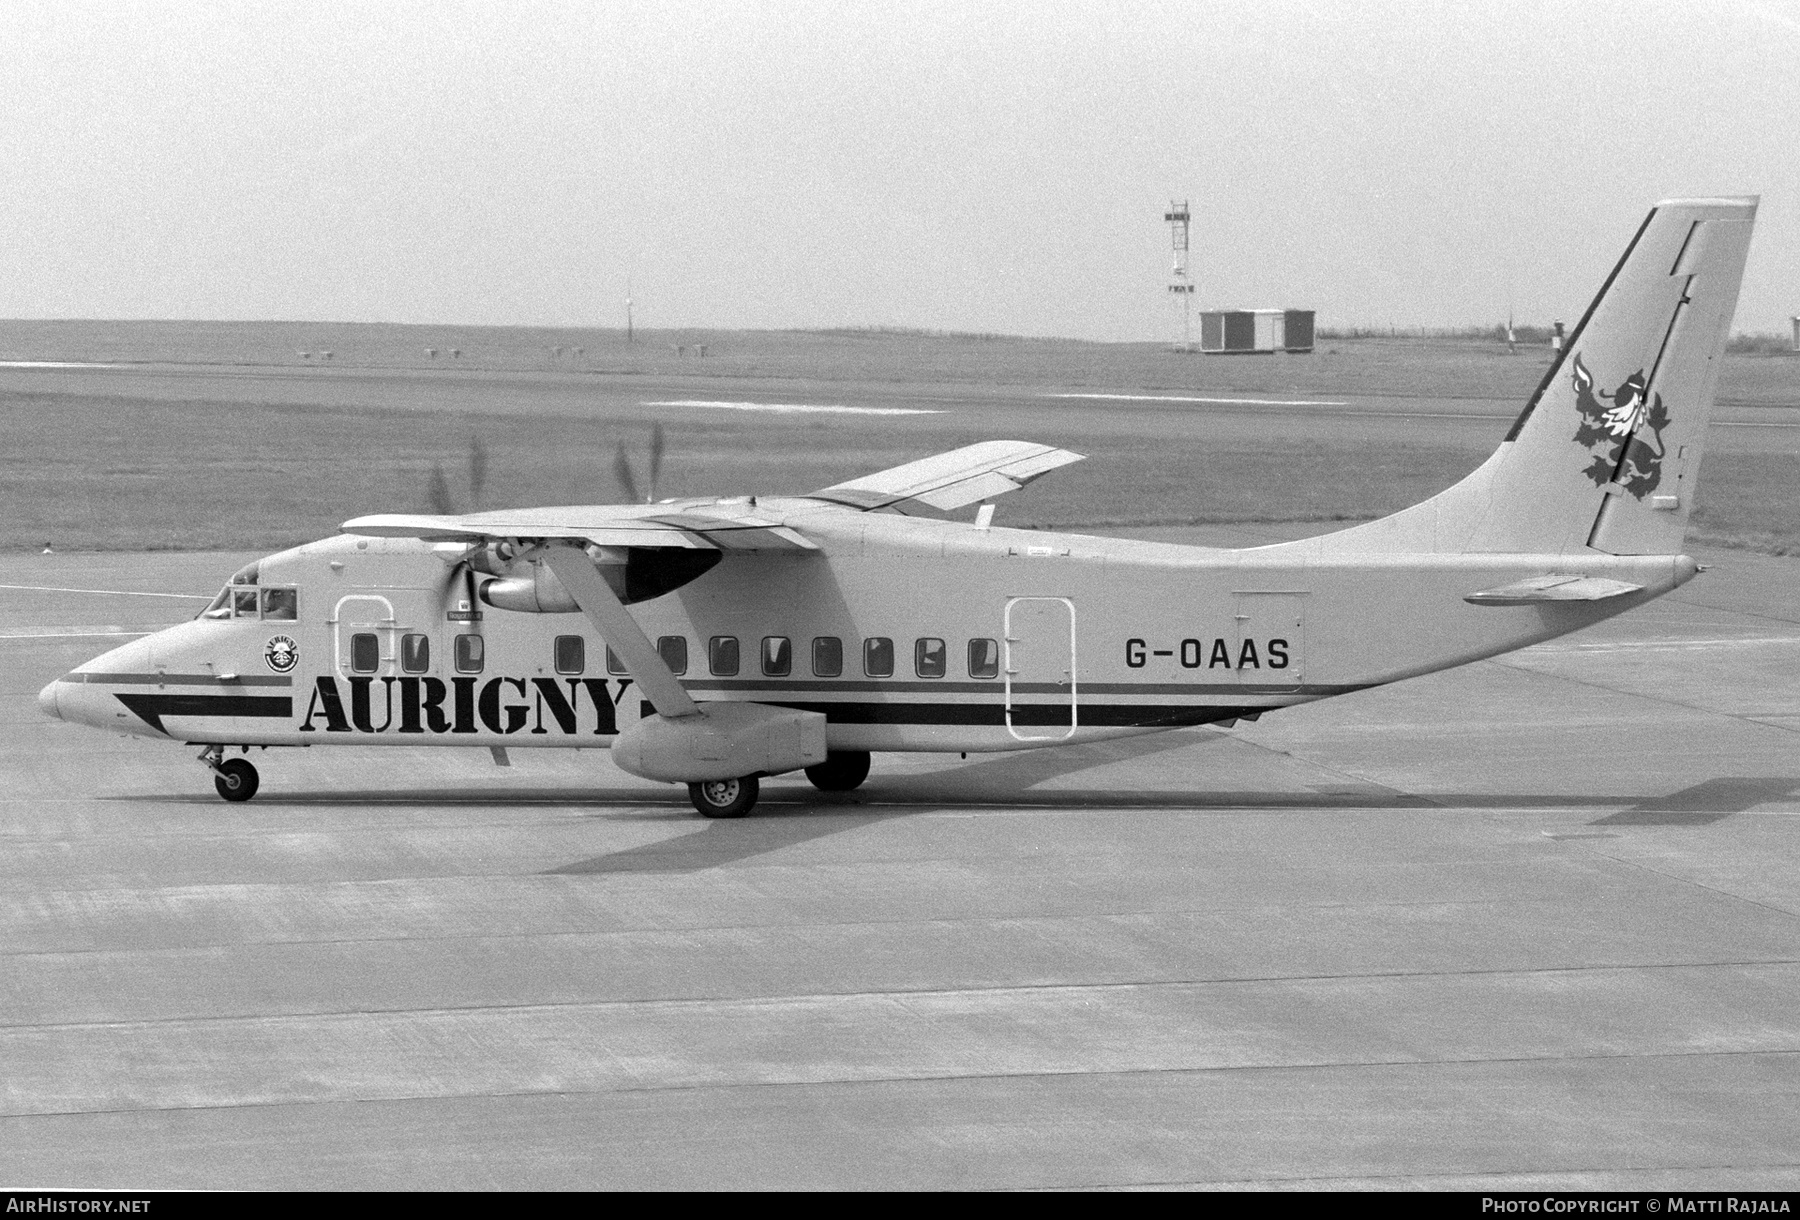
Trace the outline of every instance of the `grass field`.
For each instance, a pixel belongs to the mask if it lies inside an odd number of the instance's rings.
[[[111,374],[0,370],[0,549],[271,549],[327,534],[357,513],[423,509],[430,468],[439,462],[458,486],[471,438],[480,437],[492,457],[485,506],[618,500],[611,459],[620,439],[641,448],[653,419],[668,427],[671,446],[659,495],[802,491],[973,440],[1013,435],[1067,445],[1093,457],[1005,501],[1002,522],[1057,527],[1370,518],[1422,499],[1461,477],[1489,452],[1545,370],[1546,355],[1471,341],[1338,340],[1312,356],[1211,359],[1133,345],[877,333],[655,333],[630,346],[610,332],[281,324],[0,322],[0,359],[188,366]],[[1780,551],[1800,547],[1799,456],[1788,432],[1747,429],[1715,438],[1695,526],[1707,539]],[[1231,408],[1050,399],[1046,391],[1085,389],[1139,393],[1368,395],[1445,404],[1476,415],[1423,421],[1261,413]],[[1800,359],[1733,355],[1722,374],[1721,402],[1754,412],[1800,406]],[[943,413],[908,416],[782,416],[647,406],[649,402],[748,396],[781,400],[906,404]]]

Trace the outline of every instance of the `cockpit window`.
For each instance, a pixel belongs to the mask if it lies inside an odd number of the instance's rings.
[[[232,576],[230,583],[234,585],[257,585],[259,577],[260,559],[242,568]]]
[[[239,573],[230,585],[226,586],[199,616],[208,619],[243,619],[292,622],[297,620],[297,590],[292,587],[247,587],[240,580],[244,573]]]

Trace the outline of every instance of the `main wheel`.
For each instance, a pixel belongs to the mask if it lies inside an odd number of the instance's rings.
[[[688,784],[689,796],[697,811],[710,818],[735,818],[745,816],[755,804],[759,794],[759,783],[755,775],[741,778],[698,782]]]
[[[834,751],[829,753],[825,761],[805,768],[804,774],[816,788],[828,792],[842,792],[854,790],[865,780],[870,771],[871,757],[867,751]]]
[[[220,764],[215,774],[215,786],[220,796],[227,801],[236,802],[246,801],[255,795],[259,786],[259,776],[255,767],[245,759],[229,759]]]

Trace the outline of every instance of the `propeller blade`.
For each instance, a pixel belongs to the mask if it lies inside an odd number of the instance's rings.
[[[427,504],[432,514],[445,516],[454,515],[456,511],[441,463],[434,463],[428,481],[426,494]]]
[[[614,474],[627,502],[635,503],[640,501],[636,479],[632,471],[624,442],[621,440],[616,453],[614,467]]]
[[[649,487],[645,502],[654,502],[665,448],[665,438],[663,426],[658,422],[653,427],[651,437],[649,467]]]
[[[472,506],[479,508],[488,470],[489,458],[487,450],[479,437],[472,437],[469,458],[469,483]]]

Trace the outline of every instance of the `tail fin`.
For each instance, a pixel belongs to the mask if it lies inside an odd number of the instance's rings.
[[[1655,206],[1498,450],[1466,479],[1436,497],[1379,521],[1315,540],[1326,551],[1568,553],[1586,548],[1613,554],[1673,554],[1682,547],[1711,410],[1717,373],[1739,291],[1757,199],[1672,200]]]

